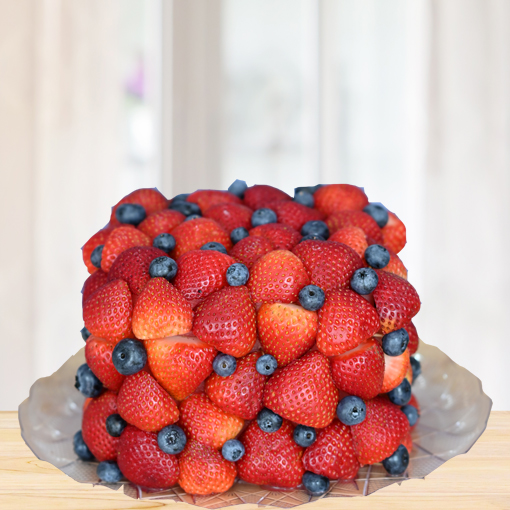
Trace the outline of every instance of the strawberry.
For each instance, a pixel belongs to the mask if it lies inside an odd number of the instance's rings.
[[[405,446],[409,453],[411,453],[413,446],[413,444],[411,432],[409,432],[406,437],[406,438],[402,440],[401,444],[402,444]]]
[[[270,354],[276,358],[279,367],[286,366],[292,361],[300,357],[314,345],[318,327],[317,312],[306,310],[300,306],[292,304],[274,303],[263,303],[257,314],[257,325],[261,344],[264,352]]]
[[[164,209],[164,210],[154,213],[147,217],[138,225],[138,229],[147,235],[152,240],[159,235],[163,233],[170,233],[172,229],[173,229],[185,220],[185,215],[178,211],[169,209]]]
[[[345,244],[355,250],[358,255],[363,259],[365,251],[368,245],[364,231],[361,228],[353,226],[347,226],[349,227],[344,227],[338,230],[332,235],[329,237],[329,241],[333,241]]]
[[[360,228],[365,232],[366,236],[372,238],[379,244],[383,244],[383,236],[380,228],[373,218],[369,215],[360,210],[348,210],[344,211],[339,211],[332,214],[327,218],[326,223],[328,226],[331,233],[333,234],[339,229],[350,226],[355,226]]]
[[[378,278],[378,283],[373,293],[375,304],[380,319],[382,332],[387,333],[405,327],[418,312],[420,308],[420,300],[418,294],[412,285],[403,278],[383,270],[377,270]]]
[[[277,223],[271,223],[258,226],[249,231],[250,236],[259,236],[267,238],[273,244],[275,249],[280,249],[291,250],[295,247],[302,237],[301,234],[290,226]]]
[[[322,213],[315,209],[308,207],[296,202],[286,200],[288,201],[283,201],[272,203],[268,206],[277,214],[278,222],[279,223],[287,225],[299,232],[305,223],[316,220],[323,220],[326,218]]]
[[[265,385],[263,401],[265,406],[284,418],[299,424],[319,428],[325,427],[331,423],[335,415],[338,398],[338,392],[332,379],[329,360],[317,351],[312,351],[285,367],[277,370]]]
[[[408,346],[409,354],[412,355],[416,353],[418,349],[419,345],[419,337],[415,326],[411,320],[404,328],[407,332],[409,336],[409,341]]]
[[[193,439],[217,449],[221,448],[226,441],[235,438],[242,428],[244,423],[244,420],[232,414],[224,412],[203,393],[200,393],[192,395],[182,402],[180,406],[180,424],[189,439]]]
[[[196,203],[204,214],[210,208],[216,205],[228,203],[235,204],[242,204],[242,200],[238,197],[230,192],[217,190],[199,190],[190,194],[187,198],[188,202]]]
[[[179,417],[179,411],[175,402],[164,390],[160,385],[147,371],[142,370],[137,373],[126,377],[120,389],[117,400],[118,411],[122,418],[132,425],[149,432],[155,432],[160,430],[167,425],[175,423]]]
[[[361,188],[347,184],[331,184],[320,187],[314,194],[315,208],[327,216],[337,211],[350,210],[362,210],[369,202],[367,196]]]
[[[215,348],[202,342],[193,336],[175,336],[171,337],[144,341],[147,352],[149,368],[156,379],[171,396],[177,400],[183,400],[195,391],[198,387],[212,372],[212,363],[216,354]]]
[[[341,289],[335,291],[331,291],[327,294],[325,303],[319,311],[319,324],[317,336],[317,347],[325,356],[332,356],[342,354],[355,348],[361,343],[366,341],[380,329],[379,318],[374,307],[364,298],[350,289]]]
[[[193,334],[202,341],[213,346],[221,352],[238,357],[246,355],[253,347],[256,341],[256,315],[255,308],[246,287],[240,286],[238,287],[227,287],[216,292],[208,297],[196,310],[193,326]]]
[[[385,361],[385,365],[383,383],[380,392],[383,393],[387,393],[399,385],[405,377],[408,371],[410,363],[409,349],[408,348],[399,356],[390,356],[384,355]]]
[[[108,272],[117,257],[124,251],[130,248],[138,246],[151,246],[151,239],[136,228],[130,225],[125,225],[114,229],[110,234],[104,245],[101,262],[101,268],[104,272]]]
[[[82,411],[84,413],[88,406],[94,399],[89,397],[90,398],[86,398],[83,404]]]
[[[331,365],[332,377],[337,388],[342,391],[351,395],[355,395],[365,399],[371,399],[378,395],[381,391],[384,377],[385,363],[384,353],[380,344],[372,338],[352,350],[340,355],[334,357],[330,359]]]
[[[118,279],[109,282],[98,289],[91,295],[87,299],[83,306],[83,319],[86,327],[92,335],[104,338],[109,338],[113,340],[119,340],[129,335],[131,331],[131,327],[133,308],[131,294],[127,283],[122,280]]]
[[[251,274],[247,284],[255,303],[264,302],[273,302],[292,303],[297,301],[299,292],[302,288],[310,283],[305,267],[298,257],[289,251],[283,250],[275,250],[261,257],[254,265],[251,270]]]
[[[383,226],[382,232],[383,242],[386,247],[398,254],[404,247],[406,243],[406,229],[404,224],[394,213],[388,212],[389,218],[388,222],[384,228]]]
[[[315,442],[305,450],[303,458],[303,464],[305,469],[333,480],[345,480],[354,479],[358,472],[360,465],[355,455],[353,445],[353,441],[350,427],[343,424],[336,418],[330,425],[320,431]]]
[[[248,187],[244,194],[244,203],[253,210],[256,210],[265,207],[272,202],[286,200],[292,200],[291,197],[284,192],[278,189],[268,185],[253,185],[255,186]]]
[[[92,274],[98,270],[92,263],[90,259],[92,253],[96,247],[100,245],[104,245],[111,232],[113,229],[111,227],[100,230],[89,239],[82,248],[82,252],[83,260],[87,268],[89,273]]]
[[[236,228],[243,227],[247,229],[251,229],[251,218],[253,211],[248,207],[238,203],[222,203],[208,208],[204,215],[206,218],[210,218],[214,220],[228,232],[230,232]]]
[[[179,463],[180,473],[178,481],[179,485],[189,494],[202,495],[225,492],[233,485],[237,474],[236,463],[227,461],[223,458],[220,452],[209,446],[201,443],[195,440],[191,439],[187,443],[183,451],[179,456]]]
[[[122,473],[131,483],[148,488],[168,488],[174,486],[177,482],[179,474],[179,465],[177,456],[163,452],[158,445],[156,433],[139,430],[135,426],[127,425],[120,437],[117,462]]]
[[[106,273],[101,270],[97,270],[88,277],[85,281],[82,290],[82,306],[85,302],[94,292],[107,283],[108,277]]]
[[[409,431],[409,423],[407,418],[398,406],[394,405],[387,398],[378,397],[366,401],[366,417],[364,421],[359,424],[351,426],[351,430],[354,444],[354,450],[359,461],[362,465],[380,462],[394,453],[397,448],[406,437]]]
[[[390,260],[388,264],[384,269],[387,272],[395,274],[407,280],[407,270],[404,265],[400,258],[391,249],[387,249],[390,254]]]
[[[409,365],[405,375],[405,380],[406,378],[411,385],[412,385],[413,381],[413,373],[411,364],[409,362]]]
[[[118,372],[112,362],[112,352],[117,342],[92,336],[87,339],[85,347],[85,358],[88,365],[94,374],[103,384],[107,388],[115,392],[119,391],[125,377]]]
[[[155,188],[142,188],[132,192],[119,201],[112,209],[110,224],[116,226],[120,225],[120,223],[115,216],[116,211],[119,205],[124,204],[138,204],[144,207],[147,216],[167,208],[170,202]]]
[[[190,305],[173,285],[164,278],[158,277],[150,279],[136,301],[133,311],[133,331],[137,338],[144,340],[184,334],[190,332],[192,325],[192,310]]]
[[[263,432],[255,421],[251,422],[240,438],[245,448],[245,455],[236,463],[240,480],[257,485],[265,485],[283,488],[294,488],[301,484],[301,480],[305,470],[302,463],[303,448],[296,444],[293,439],[293,427],[288,421],[284,420],[279,430],[271,433]]]
[[[266,380],[266,376],[259,374],[256,369],[256,362],[261,357],[261,352],[253,352],[237,360],[236,371],[231,375],[226,377],[222,377],[214,373],[210,375],[205,384],[205,391],[210,400],[225,412],[235,415],[245,420],[254,420],[263,407],[262,402],[263,391]]]
[[[300,243],[293,249],[293,253],[297,255],[303,263],[310,278],[312,284],[319,286],[326,292],[337,289],[349,287],[350,281],[355,271],[364,266],[363,261],[353,249],[343,244],[334,242],[326,241],[308,240]]]
[[[112,414],[117,413],[117,395],[111,391],[106,391],[98,397],[92,400],[83,411],[82,426],[82,433],[84,441],[94,456],[99,462],[107,460],[115,460],[117,455],[119,439],[109,435],[106,429],[106,418]]]
[[[246,265],[250,270],[255,262],[260,258],[274,249],[273,243],[267,238],[259,236],[249,236],[236,243],[230,252],[230,255],[240,262]]]

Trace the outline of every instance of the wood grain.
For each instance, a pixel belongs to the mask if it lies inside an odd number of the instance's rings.
[[[357,510],[367,509],[396,510],[439,510],[444,509],[453,510],[510,509],[510,412],[492,412],[486,431],[469,452],[449,461],[423,480],[412,480],[385,488],[368,497],[342,498],[325,499],[308,505],[305,509],[324,510],[342,509]],[[16,412],[2,412],[0,416],[0,509],[33,509],[42,510],[77,509],[147,509],[175,505],[184,510],[197,509],[186,504],[161,501],[136,501],[124,495],[122,490],[115,492],[105,487],[83,484],[76,482],[48,463],[36,459],[21,438]],[[238,510],[254,510],[257,505],[241,505]]]

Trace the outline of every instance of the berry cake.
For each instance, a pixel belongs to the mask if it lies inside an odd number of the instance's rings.
[[[416,425],[421,410],[410,386],[421,370],[419,361],[413,357],[420,341],[412,320],[420,308],[419,298],[398,255],[406,243],[406,228],[396,215],[377,203],[370,203],[362,189],[345,183],[296,188],[294,198],[269,185],[250,186],[238,179],[226,191],[202,190],[168,199],[155,189],[137,189],[114,206],[108,225],[91,237],[83,246],[83,260],[90,274],[83,286],[83,314],[86,363],[78,368],[75,387],[85,395],[81,430],[74,435],[74,450],[79,459],[98,462],[97,476],[106,483],[127,481],[149,490],[178,486],[191,495],[207,495],[228,491],[236,480],[277,488],[303,488],[316,497],[327,493],[333,480],[353,480],[362,466],[381,463],[390,475],[402,475],[407,469],[412,443],[410,432]]]

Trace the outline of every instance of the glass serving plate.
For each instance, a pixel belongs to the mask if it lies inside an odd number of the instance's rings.
[[[366,496],[386,486],[415,478],[423,478],[451,458],[467,452],[485,430],[492,404],[491,399],[483,392],[480,380],[467,370],[454,362],[439,349],[421,342],[419,351],[416,356],[422,363],[422,372],[413,386],[413,392],[418,399],[421,409],[421,418],[413,433],[413,446],[409,468],[403,476],[389,476],[380,464],[362,467],[355,480],[332,482],[330,492],[320,497]],[[309,496],[303,489],[285,490],[257,486],[239,481],[226,493],[208,496],[195,496],[187,494],[179,487],[148,492],[128,482],[113,484],[101,483],[96,474],[97,463],[78,460],[73,451],[72,439],[75,432],[81,428],[82,408],[84,397],[74,387],[74,379],[77,368],[84,362],[84,353],[82,349],[51,376],[37,380],[31,388],[29,396],[19,407],[19,418],[22,436],[29,447],[38,458],[52,464],[78,482],[105,485],[117,491],[122,484],[126,495],[138,499],[167,499],[212,509],[247,503],[288,508],[321,499]]]

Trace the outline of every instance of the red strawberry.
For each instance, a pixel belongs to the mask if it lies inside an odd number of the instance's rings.
[[[354,479],[358,472],[360,465],[356,457],[354,452],[352,435],[349,427],[335,419],[329,426],[319,431],[316,441],[309,447],[305,451],[303,458],[303,464],[305,469],[333,480],[345,480]]]
[[[154,238],[163,233],[170,233],[174,228],[185,220],[185,215],[178,211],[169,209],[164,209],[164,210],[154,213],[149,216],[138,225],[138,229],[144,233],[153,240]]]
[[[85,358],[88,365],[94,374],[103,384],[107,388],[115,392],[119,391],[125,377],[118,372],[112,362],[112,352],[116,344],[116,342],[92,336],[87,339],[85,347]]]
[[[253,211],[248,207],[238,203],[222,203],[208,208],[204,215],[205,217],[213,219],[219,224],[228,232],[230,232],[236,228],[243,227],[247,229],[251,229],[251,218]]]
[[[250,269],[257,260],[274,249],[273,243],[267,238],[259,236],[249,236],[236,243],[230,252],[230,255],[240,262],[246,265]]]
[[[317,346],[320,351],[327,356],[332,356],[342,354],[353,349],[370,338],[378,331],[380,326],[378,315],[374,307],[364,298],[350,289],[342,289],[335,291],[331,291],[327,294],[325,303],[319,311],[319,326],[317,336]]]
[[[136,246],[151,246],[151,239],[141,231],[130,225],[124,225],[113,230],[110,234],[104,245],[101,262],[101,268],[104,272],[108,272],[115,260],[123,251]]]
[[[144,341],[148,356],[148,364],[152,373],[157,380],[170,395],[177,400],[183,400],[195,391],[198,387],[212,372],[212,363],[216,354],[215,348],[202,342],[193,336],[173,336],[173,337]]]
[[[297,301],[299,292],[302,288],[310,283],[310,280],[303,264],[295,254],[285,250],[275,250],[261,257],[254,265],[251,270],[251,274],[247,284],[255,303],[264,302],[273,302],[292,303]]]
[[[269,224],[265,224],[254,228],[249,231],[250,236],[259,236],[267,238],[273,244],[275,249],[279,249],[292,250],[301,239],[301,234],[290,226],[277,223],[271,223]]]
[[[388,249],[390,256],[390,260],[388,264],[384,269],[386,271],[397,275],[407,280],[407,270],[404,265],[400,258],[390,249]]]
[[[385,361],[385,365],[383,383],[380,393],[387,393],[399,385],[405,377],[408,371],[410,363],[409,349],[408,348],[399,356],[391,356],[384,355]]]
[[[350,281],[355,270],[365,266],[363,261],[353,249],[343,244],[334,242],[326,241],[308,240],[300,243],[295,247],[293,251],[302,261],[310,277],[311,283],[320,287],[326,292],[340,288],[349,287]]]
[[[83,404],[82,411],[84,413],[88,406],[94,399],[89,397],[90,398],[86,398]]]
[[[316,220],[323,220],[326,218],[322,213],[315,209],[308,207],[296,202],[287,200],[273,203],[268,206],[277,214],[278,222],[279,223],[287,225],[299,232],[305,223]]]
[[[121,435],[118,449],[119,451],[117,460],[119,468],[125,477],[132,483],[144,487],[161,489],[174,486],[177,482],[179,474],[179,465],[177,456],[163,452],[158,446],[156,433],[144,431],[128,424]]]
[[[363,259],[365,251],[368,245],[364,231],[360,227],[350,226],[348,227],[344,227],[338,230],[332,235],[330,236],[329,241],[333,241],[345,244],[355,250],[358,255]]]
[[[216,205],[228,203],[237,204],[241,204],[242,200],[238,197],[230,192],[217,190],[198,190],[188,196],[187,201],[198,204],[202,212],[205,213],[210,208]]]
[[[351,395],[355,395],[365,399],[371,399],[378,395],[381,391],[384,377],[385,363],[384,353],[380,344],[373,339],[361,344],[353,350],[331,358],[331,369],[334,382],[338,389]]]
[[[338,211],[349,210],[361,210],[369,203],[366,195],[361,188],[347,184],[331,184],[320,187],[314,194],[315,208],[327,215]]]
[[[327,218],[326,222],[332,235],[338,230],[345,227],[354,226],[361,228],[365,232],[366,236],[374,239],[378,244],[382,244],[383,240],[381,229],[372,217],[362,211],[356,210],[350,210],[346,211],[339,211],[332,214]]]
[[[192,310],[190,305],[173,285],[163,277],[151,278],[139,296],[134,307],[132,327],[137,338],[146,340],[188,333],[192,326]]]
[[[405,377],[411,385],[413,382],[413,373],[411,364],[409,362],[409,365],[405,375]]]
[[[408,346],[409,354],[412,355],[416,353],[418,349],[419,345],[419,337],[415,326],[412,321],[404,327],[407,332],[409,336],[409,342]]]
[[[113,229],[110,227],[99,231],[90,238],[85,244],[82,248],[82,252],[83,260],[88,270],[88,272],[92,274],[98,270],[91,262],[90,257],[95,248],[100,245],[104,245],[108,237]]]
[[[389,216],[388,222],[382,230],[383,241],[385,246],[398,254],[404,247],[406,243],[406,229],[404,224],[394,213],[388,212]]]
[[[230,462],[224,459],[220,452],[211,447],[192,439],[187,442],[184,450],[179,456],[179,462],[180,472],[178,483],[187,494],[206,495],[225,492],[233,486],[237,473],[235,462]]]
[[[188,439],[193,439],[217,449],[221,448],[226,441],[235,438],[242,428],[244,423],[244,420],[232,414],[224,412],[203,393],[200,393],[192,395],[182,402],[180,406],[180,419],[179,423],[186,433]]]
[[[108,277],[106,273],[101,270],[97,270],[88,277],[85,281],[82,290],[82,306],[85,302],[94,292],[107,283]]]
[[[359,461],[362,465],[380,462],[394,453],[397,448],[406,437],[409,431],[409,423],[407,418],[398,406],[394,405],[387,398],[377,397],[375,399],[366,401],[366,417],[364,421],[359,424],[351,426],[351,430],[354,444],[354,450]]]
[[[82,426],[82,433],[84,441],[92,453],[99,462],[107,460],[115,460],[117,456],[119,438],[115,438],[109,435],[106,429],[106,418],[112,414],[117,414],[117,395],[111,391],[106,391],[98,397],[92,400],[83,411]]]
[[[120,389],[117,400],[118,411],[122,418],[132,425],[149,432],[155,432],[160,430],[167,425],[175,423],[179,417],[179,411],[175,402],[164,390],[160,385],[147,371],[142,370],[137,373],[126,377]]]
[[[259,427],[256,421],[252,422],[243,433],[240,439],[245,448],[245,455],[236,463],[240,480],[257,485],[265,485],[283,488],[294,488],[301,484],[301,480],[305,470],[302,463],[303,448],[297,445],[293,439],[293,426],[285,419],[279,430],[271,433],[263,432]]]
[[[143,206],[147,216],[164,209],[168,208],[168,200],[155,188],[142,188],[132,192],[119,201],[112,209],[110,224],[115,226],[120,225],[120,223],[115,216],[116,211],[119,205],[124,204],[138,204]]]
[[[404,440],[403,439],[401,444],[402,444],[405,446],[409,453],[411,453],[413,447],[413,443],[412,439],[411,432],[409,432]]]
[[[284,418],[299,424],[320,428],[325,427],[331,423],[335,415],[338,398],[338,392],[332,379],[329,360],[317,351],[312,351],[289,365],[276,371],[265,385],[263,402],[265,406]]]
[[[227,287],[216,292],[210,296],[197,308],[193,326],[193,332],[196,337],[224,353],[239,357],[246,355],[253,347],[256,341],[256,312],[246,287],[240,286],[238,287]]]
[[[372,295],[374,299],[376,308],[380,319],[382,332],[387,333],[405,327],[418,312],[420,309],[420,300],[418,294],[412,285],[403,278],[388,272],[381,270],[377,270],[378,278],[378,284]]]
[[[261,344],[265,353],[273,355],[276,359],[279,367],[286,366],[292,361],[300,357],[314,345],[318,326],[317,312],[306,310],[300,306],[292,304],[274,303],[263,303],[257,314],[257,325]]]
[[[266,376],[259,374],[256,369],[256,363],[262,353],[258,352],[253,352],[237,360],[236,370],[233,374],[227,377],[222,377],[213,372],[207,380],[205,386],[205,391],[210,400],[224,411],[235,415],[246,420],[250,420],[254,419],[263,407],[262,402],[263,391],[266,380]]]
[[[245,191],[244,198],[245,204],[253,210],[256,210],[265,207],[272,202],[284,200],[292,200],[291,197],[284,192],[278,189],[268,185],[255,185],[250,187]]]
[[[113,340],[119,340],[129,335],[131,331],[131,327],[133,308],[131,294],[127,283],[119,279],[107,283],[94,292],[83,305],[83,319],[86,327],[92,335]]]

